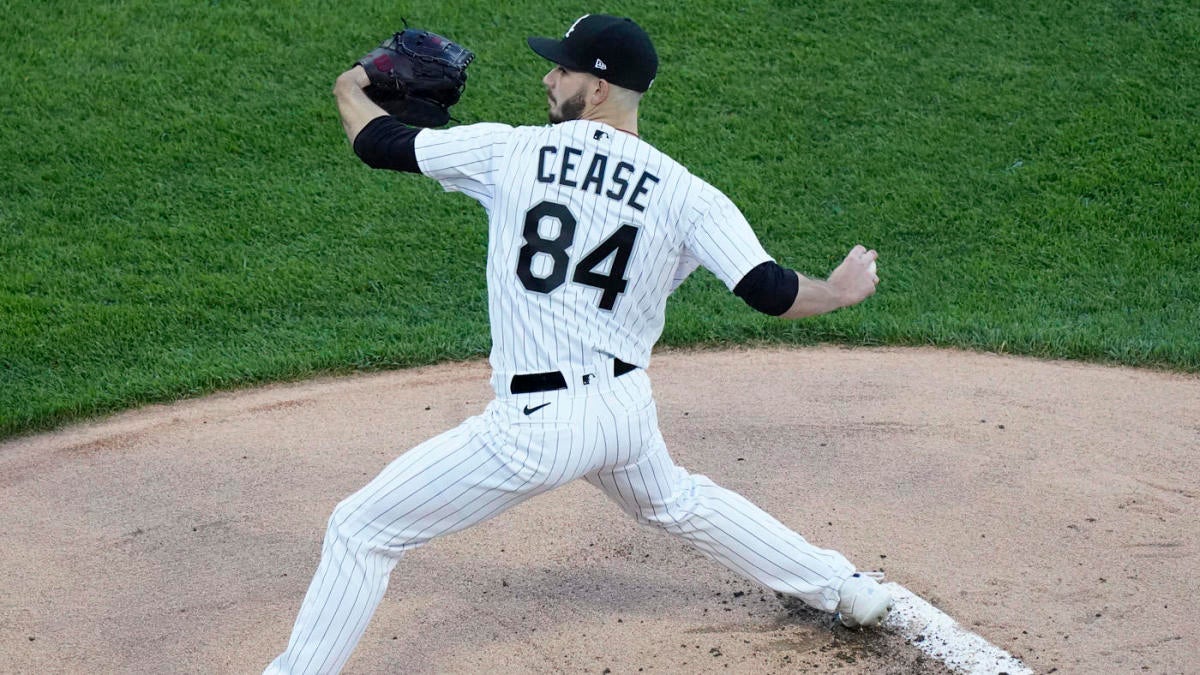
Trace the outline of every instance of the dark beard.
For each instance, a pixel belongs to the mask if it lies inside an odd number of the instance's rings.
[[[552,110],[548,113],[549,121],[553,124],[579,119],[585,107],[585,99],[582,91],[575,96],[563,102],[561,106],[561,111],[557,114]]]

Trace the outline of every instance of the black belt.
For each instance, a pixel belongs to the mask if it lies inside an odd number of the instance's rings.
[[[563,374],[559,371],[516,375],[512,377],[510,385],[510,393],[515,394],[535,393],[567,389],[567,383]],[[618,377],[637,369],[635,365],[613,358],[613,376]]]

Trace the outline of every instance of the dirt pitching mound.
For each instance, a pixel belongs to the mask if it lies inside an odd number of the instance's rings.
[[[677,462],[741,493],[819,545],[840,550],[863,569],[884,569],[889,576],[1039,672],[1200,671],[1200,626],[1194,620],[1200,549],[1200,377],[940,350],[815,348],[791,350],[657,353],[651,368],[664,434]],[[481,410],[490,397],[486,363],[476,362],[269,387],[157,406],[0,444],[0,564],[6,577],[0,607],[0,672],[258,672],[282,649],[318,556],[325,521],[336,502],[365,483],[395,455]],[[848,632],[826,615],[795,608],[658,532],[639,527],[588,485],[577,482],[403,558],[348,672],[572,672],[943,672],[942,666],[888,632]]]

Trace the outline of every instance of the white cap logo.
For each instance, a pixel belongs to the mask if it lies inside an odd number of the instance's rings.
[[[577,19],[569,28],[564,35],[564,39],[570,36],[580,22],[587,18],[591,14],[585,14]]]
[[[607,66],[602,60],[598,58],[595,62],[594,67],[595,68],[603,71],[607,70]]]

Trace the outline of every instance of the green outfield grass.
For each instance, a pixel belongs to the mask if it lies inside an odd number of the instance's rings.
[[[822,277],[856,241],[878,248],[883,286],[869,303],[819,318],[789,324],[754,313],[705,271],[694,276],[671,301],[663,344],[816,343],[939,345],[1200,372],[1200,88],[1200,7],[1194,1],[998,2],[613,2],[601,7],[572,2],[326,2],[13,0],[0,5],[0,306],[0,438],[132,406],[261,382],[482,356],[489,349],[483,271],[484,211],[462,195],[444,195],[432,180],[368,170],[353,157],[341,132],[329,88],[337,74],[406,19],[461,41],[479,54],[457,116],[464,122],[544,123],[543,63],[523,45],[526,34],[554,35],[588,9],[633,15],[657,38],[661,75],[643,104],[642,136],[733,197],[780,262]]]

